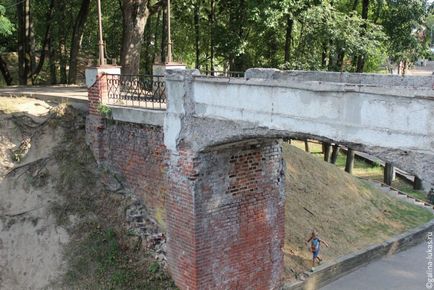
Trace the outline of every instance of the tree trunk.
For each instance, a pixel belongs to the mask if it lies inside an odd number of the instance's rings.
[[[390,186],[391,186],[393,181],[395,178],[395,170],[392,164],[388,162],[385,163],[384,172],[384,183]]]
[[[148,0],[123,0],[123,22],[122,45],[121,58],[122,74],[127,75],[135,75],[139,74],[140,64],[140,55],[143,36],[145,26],[150,13],[148,7]]]
[[[145,74],[152,74],[152,66],[154,62],[155,54],[151,49],[151,45],[153,37],[152,27],[153,23],[152,21],[152,17],[149,17],[147,23],[145,27],[144,38],[143,40],[146,46],[143,55],[145,59],[144,62],[144,68]]]
[[[328,40],[324,41],[322,47],[321,62],[321,66],[324,70],[327,66],[327,62],[328,48],[327,43],[328,45]]]
[[[339,72],[343,72],[344,68],[344,64],[345,52],[340,48],[339,47],[339,52],[337,57],[336,70],[341,71]]]
[[[211,6],[209,18],[210,36],[210,69],[212,73],[213,76],[214,74],[214,30],[215,10],[215,1],[213,0],[211,0],[210,4]]]
[[[413,188],[416,190],[421,190],[423,189],[423,185],[422,181],[419,177],[415,176],[414,181]]]
[[[34,31],[33,26],[33,21],[32,12],[31,14],[29,9],[29,28],[27,32],[28,32],[28,44],[29,42],[28,51],[28,56],[30,61],[30,65],[28,78],[31,79],[33,85],[34,83],[35,80],[32,77],[33,73],[32,73],[36,68],[36,58],[35,49],[36,43]]]
[[[7,64],[0,55],[0,70],[7,85],[12,85],[12,82],[13,80],[7,66]]]
[[[244,27],[246,20],[245,21],[246,9],[246,1],[244,0],[240,0],[238,1],[239,3],[238,8],[235,15],[232,16],[233,20],[235,20],[235,25],[237,25],[233,28],[238,28],[238,39],[241,41],[245,40],[244,39],[244,32],[245,28]],[[245,57],[244,53],[242,53],[234,56],[233,66],[230,67],[230,70],[235,71],[244,71],[246,66],[245,61]]]
[[[60,70],[60,83],[62,84],[66,84],[67,82],[67,52],[66,41],[67,31],[65,26],[63,25],[59,25],[59,43],[58,54]],[[58,11],[60,17],[59,22],[63,21],[61,20],[66,18],[65,9],[66,11],[65,2],[62,0],[58,1],[56,1],[56,11]]]
[[[30,70],[30,51],[29,49],[30,45],[29,41],[30,19],[30,0],[17,0],[17,15],[18,27],[17,31],[18,35],[18,69],[19,85],[28,85],[28,78]]]
[[[68,82],[70,84],[76,84],[77,71],[78,57],[79,51],[81,47],[81,43],[85,25],[87,18],[89,12],[90,0],[82,0],[79,12],[75,21],[72,34],[71,44],[69,65]]]
[[[338,157],[339,151],[339,146],[338,144],[334,144],[333,147],[333,149],[330,162],[333,164],[337,164],[336,163]]]
[[[162,11],[159,11],[157,16],[155,24],[154,37],[154,44],[153,59],[153,63],[161,63],[162,61],[161,57],[158,52],[158,40],[160,23],[161,19],[161,15]]]
[[[364,69],[364,67],[366,55],[359,55],[358,58],[357,63],[356,72],[362,73]],[[362,3],[362,19],[367,20],[368,18],[369,4],[369,0],[363,0]],[[363,29],[365,32],[367,28],[365,24],[363,24]]]
[[[60,59],[59,63],[60,65],[60,83],[62,84],[66,84],[67,82],[67,59],[66,52],[67,54],[66,48],[65,39],[61,39],[60,43]]]
[[[330,162],[331,154],[331,144],[327,142],[323,142],[323,149],[324,157],[324,161],[329,162]]]
[[[56,51],[53,46],[52,41],[52,40],[50,37],[48,44],[48,52],[49,62],[50,80],[50,84],[54,85],[57,84],[57,76],[56,57]]]
[[[360,0],[354,0],[352,9],[354,12],[357,8],[359,1]]]
[[[167,13],[164,9],[163,11],[162,16],[162,29],[161,34],[160,51],[161,61],[162,63],[166,63],[166,58],[167,52],[166,54],[167,42]]]
[[[336,62],[335,59],[335,55],[334,57],[332,46],[333,48],[333,42],[331,41],[329,41],[329,47],[330,49],[328,51],[328,61],[327,70],[330,71],[334,71],[335,69]]]
[[[402,70],[402,76],[405,76],[406,74],[406,73],[408,66],[408,62],[406,59],[403,63]]]
[[[306,140],[304,141],[305,147],[305,151],[309,153],[310,151],[309,147],[309,143],[308,140]]]
[[[197,0],[195,4],[194,11],[194,19],[195,39],[195,67],[196,69],[200,69],[200,8],[201,0]]]
[[[293,21],[289,15],[287,15],[286,35],[285,40],[285,51],[284,62],[287,63],[290,61],[290,57],[292,40],[293,22]]]
[[[32,70],[31,77],[34,79],[40,72],[41,71],[46,58],[47,50],[49,50],[49,42],[51,42],[51,25],[53,16],[54,6],[54,0],[51,0],[49,6],[46,17],[46,25],[43,42],[40,54],[40,58],[38,63]]]
[[[353,149],[348,148],[347,152],[347,156],[346,161],[345,171],[351,174],[352,174],[354,165],[355,153]]]

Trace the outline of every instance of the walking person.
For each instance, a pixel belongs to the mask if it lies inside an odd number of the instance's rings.
[[[319,255],[320,250],[322,242],[326,247],[330,247],[326,241],[320,239],[317,234],[315,230],[312,230],[311,237],[304,244],[308,245],[310,241],[310,250],[312,253],[312,266],[311,271],[313,272],[315,268],[315,260],[318,260],[318,265],[320,264],[322,260],[319,256]]]

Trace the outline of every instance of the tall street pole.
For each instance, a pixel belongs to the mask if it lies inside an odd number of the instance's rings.
[[[101,4],[100,0],[97,0],[98,11],[98,15],[99,33],[99,65],[102,66],[105,64],[104,51],[103,33],[102,29]]]
[[[171,31],[171,25],[170,2],[172,1],[168,0],[167,7],[167,16],[168,38],[168,44],[167,61],[169,64],[172,63],[172,48]]]

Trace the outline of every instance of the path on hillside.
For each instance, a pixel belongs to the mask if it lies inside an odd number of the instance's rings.
[[[323,290],[375,290],[413,290],[426,289],[427,277],[427,243],[424,242],[414,247],[390,257],[386,257],[371,263],[351,273],[320,289]]]
[[[38,97],[66,97],[76,99],[87,100],[87,90],[85,87],[73,86],[13,86],[11,87],[0,88],[0,96],[15,96]]]

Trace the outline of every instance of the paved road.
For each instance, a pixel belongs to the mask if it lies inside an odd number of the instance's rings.
[[[416,65],[406,73],[409,75],[418,76],[431,76],[434,71],[434,61],[427,61],[425,66]]]
[[[427,245],[424,241],[424,243],[396,255],[379,260],[361,268],[320,289],[323,290],[418,290],[427,289],[426,285],[427,281],[427,266],[428,262],[427,257]]]

